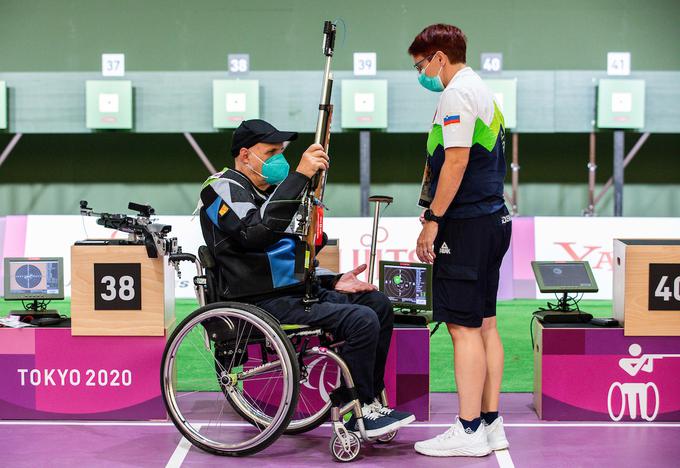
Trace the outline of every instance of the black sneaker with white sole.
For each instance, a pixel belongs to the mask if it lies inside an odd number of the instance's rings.
[[[415,415],[411,413],[403,411],[399,411],[395,409],[385,406],[377,399],[375,399],[373,404],[376,405],[377,410],[383,415],[391,418],[396,420],[400,422],[400,427],[402,427],[409,424],[415,420]]]
[[[384,415],[380,413],[378,405],[372,404],[368,405],[363,405],[362,409],[364,428],[368,437],[375,438],[380,437],[397,429],[401,426],[400,421]],[[345,428],[349,431],[359,433],[358,419],[353,414],[349,421],[345,422]]]

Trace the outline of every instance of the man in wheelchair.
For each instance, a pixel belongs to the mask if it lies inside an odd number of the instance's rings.
[[[328,168],[329,160],[321,145],[313,144],[304,153],[295,171],[289,172],[289,165],[282,153],[287,142],[297,139],[297,133],[279,131],[266,121],[256,119],[243,122],[234,132],[231,153],[235,160],[235,169],[226,169],[208,179],[202,188],[200,217],[203,235],[207,246],[217,263],[220,298],[254,304],[265,310],[283,324],[309,325],[322,328],[344,343],[340,353],[350,370],[362,408],[364,424],[368,437],[379,437],[413,421],[414,415],[383,406],[379,397],[384,388],[383,378],[393,325],[393,311],[390,301],[372,285],[361,281],[357,277],[367,266],[363,265],[351,272],[339,275],[317,270],[319,302],[307,307],[303,304],[304,286],[302,279],[305,245],[293,230],[303,191],[313,175]],[[358,431],[356,418],[352,417],[345,425],[349,431]]]

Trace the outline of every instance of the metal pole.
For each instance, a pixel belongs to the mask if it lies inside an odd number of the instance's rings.
[[[588,216],[595,216],[595,195],[596,173],[597,166],[596,163],[596,136],[594,132],[591,132],[589,138],[589,162],[587,166],[588,170],[588,206],[585,214]]]
[[[624,133],[621,129],[614,132],[614,157],[613,163],[614,195],[614,216],[620,217],[623,213],[623,197],[624,175]]]
[[[372,237],[371,242],[370,259],[368,275],[368,283],[371,284],[373,283],[374,266],[376,253],[376,249],[378,226],[379,216],[381,203],[377,202],[375,205],[375,210],[374,215]]]
[[[215,174],[217,171],[207,157],[195,140],[191,134],[185,131],[183,134],[199,158],[210,173],[211,174]]]
[[[370,151],[370,132],[366,130],[359,131],[360,147],[360,215],[363,217],[369,216],[370,211],[369,208],[370,175],[371,156]]]
[[[636,155],[646,141],[649,137],[651,133],[647,132],[641,136],[633,147],[628,154],[624,160],[624,170]],[[611,187],[613,183],[613,177],[610,177],[596,197],[594,202],[595,206],[597,205],[602,198]]]
[[[12,138],[0,155],[0,167],[9,156],[18,142],[22,137],[23,133],[16,133]]]
[[[518,133],[512,133],[513,159],[511,166],[512,172],[512,212],[513,216],[518,214],[518,194],[519,172],[520,168],[519,164],[518,145]]]

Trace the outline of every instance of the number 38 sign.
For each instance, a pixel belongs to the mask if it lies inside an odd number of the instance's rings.
[[[649,310],[680,310],[680,264],[669,264],[653,263],[649,265]]]
[[[141,264],[137,263],[120,263],[116,264],[100,263],[94,263],[94,298],[95,310],[141,310],[142,306],[141,299]]]

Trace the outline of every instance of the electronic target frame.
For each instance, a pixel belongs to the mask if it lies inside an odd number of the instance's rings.
[[[421,263],[390,261],[379,261],[379,288],[388,298],[395,307],[414,310],[432,310],[432,265]]]
[[[587,261],[532,261],[531,264],[540,292],[545,293],[569,293],[574,292],[578,293],[593,292],[598,292],[599,289],[592,271]]]
[[[4,261],[4,300],[47,300],[64,299],[63,258],[58,257],[28,258],[14,258],[6,257]]]

